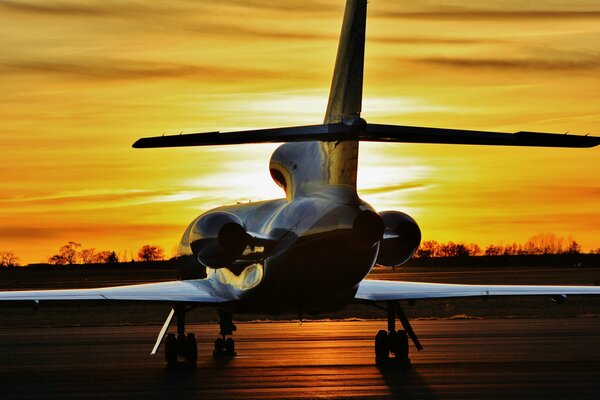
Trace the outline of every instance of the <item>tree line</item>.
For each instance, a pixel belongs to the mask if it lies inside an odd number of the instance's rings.
[[[552,233],[543,233],[532,236],[524,243],[520,244],[516,243],[496,245],[492,244],[483,249],[477,243],[455,243],[451,241],[446,243],[430,240],[422,242],[415,254],[415,258],[453,257],[486,256],[540,255],[555,254],[581,254],[581,245],[570,236],[566,237],[556,235]],[[82,244],[70,240],[68,243],[60,247],[58,253],[48,258],[48,263],[55,265],[90,264],[114,264],[128,260],[121,260],[116,252],[108,250],[99,251],[94,248],[82,248]],[[141,247],[137,252],[137,261],[160,261],[165,259],[165,251],[159,246],[147,244]],[[0,267],[11,267],[19,265],[20,259],[13,251],[0,251]],[[592,254],[600,254],[600,248],[588,252]]]
[[[121,262],[126,262],[129,260],[121,260],[119,256],[115,251],[107,250],[99,251],[95,248],[83,248],[82,244],[74,241],[70,241],[59,248],[57,253],[48,258],[47,263],[54,265],[95,264],[115,264]],[[144,262],[165,260],[165,251],[160,246],[147,244],[141,247],[137,252],[137,259],[130,260]],[[15,267],[20,265],[20,258],[12,251],[0,251],[0,267]]]
[[[89,264],[115,264],[120,262],[119,257],[115,251],[106,250],[102,251],[98,251],[94,248],[82,248],[82,244],[70,240],[68,243],[60,247],[58,253],[50,257],[47,261],[51,264],[56,265]],[[150,261],[160,261],[165,259],[165,252],[160,246],[152,245],[144,245],[137,251],[137,261],[147,262]]]
[[[474,243],[456,243],[452,242],[442,243],[432,240],[422,242],[415,254],[416,258],[443,257],[458,257],[479,256],[483,255],[488,256],[540,255],[557,254],[581,254],[581,246],[571,237],[558,236],[551,233],[544,233],[532,236],[523,244],[515,243],[504,245],[490,245],[484,249]],[[600,247],[599,249],[590,251],[590,254],[600,254]]]

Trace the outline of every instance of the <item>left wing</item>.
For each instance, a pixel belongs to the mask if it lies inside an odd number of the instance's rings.
[[[447,284],[412,282],[377,280],[363,280],[359,285],[355,298],[360,300],[375,301],[389,301],[437,298],[479,297],[498,296],[548,295],[552,296],[573,295],[600,295],[600,287],[594,286],[553,286],[531,285],[477,285]]]
[[[24,291],[6,291],[0,292],[0,301],[30,301],[63,300],[118,300],[141,301],[172,302],[215,303],[220,303],[234,301],[239,299],[239,293],[235,288],[222,285],[215,285],[213,281],[206,279],[190,280],[134,285],[87,289],[44,290]]]

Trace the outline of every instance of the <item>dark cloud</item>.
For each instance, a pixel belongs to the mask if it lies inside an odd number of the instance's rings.
[[[568,19],[595,19],[600,18],[600,11],[501,11],[483,11],[475,10],[471,11],[465,10],[459,10],[453,11],[414,12],[373,12],[374,15],[380,17],[416,20],[441,20],[445,21],[458,20],[476,20],[480,21],[493,20],[545,20]]]
[[[427,187],[427,185],[422,183],[407,183],[405,184],[394,185],[363,189],[359,189],[360,194],[365,195],[388,193],[399,191],[415,189],[419,189]]]
[[[461,38],[439,37],[414,36],[412,37],[368,37],[368,42],[374,42],[394,44],[433,44],[450,45],[455,44],[459,45],[500,43],[505,42],[499,39],[483,38]]]
[[[52,4],[48,3],[34,3],[11,1],[2,1],[0,4],[0,8],[7,10],[30,14],[46,15],[53,16],[67,15],[72,16],[105,16],[109,14],[109,10],[108,9],[96,7],[88,5],[79,5],[63,3],[56,3]]]
[[[24,14],[53,17],[54,16],[58,17],[62,16],[71,17],[101,17],[124,16],[143,16],[149,13],[158,14],[172,13],[175,12],[179,13],[183,10],[173,7],[163,7],[159,8],[145,3],[128,4],[111,2],[83,3],[76,4],[67,2],[40,2],[34,3],[8,0],[0,2],[0,9]]]
[[[319,13],[337,11],[343,10],[343,3],[339,2],[338,3],[330,1],[326,2],[319,0],[289,1],[257,0],[213,0],[212,3],[219,5],[232,5],[251,9],[266,10],[292,12],[312,12]]]
[[[176,79],[183,78],[187,79],[231,81],[244,80],[252,78],[277,77],[283,75],[279,72],[251,69],[201,66],[203,65],[165,64],[150,62],[143,62],[124,60],[116,60],[100,59],[82,63],[54,61],[6,61],[0,64],[0,72],[42,74],[46,75],[51,74],[60,75],[70,78],[107,81],[122,80]]]
[[[85,203],[90,202],[95,203],[99,202],[103,203],[114,202],[120,202],[125,200],[145,198],[147,197],[172,194],[156,191],[151,192],[145,191],[129,191],[131,192],[117,193],[95,194],[70,194],[51,196],[27,197],[18,197],[7,198],[0,200],[0,204],[19,205],[65,205],[75,203]]]
[[[187,33],[205,35],[209,34],[222,37],[226,36],[243,37],[290,40],[337,40],[338,34],[329,34],[306,31],[295,31],[269,30],[262,28],[257,28],[248,26],[220,24],[216,23],[203,23],[201,24],[193,24],[174,26],[171,28],[183,30]]]
[[[154,232],[169,232],[173,231],[177,232],[182,231],[181,225],[157,224],[115,224],[113,223],[101,224],[95,223],[77,225],[69,224],[55,227],[17,226],[0,226],[0,240],[6,240],[24,242],[29,242],[44,241],[51,239],[63,238],[68,235],[72,236],[72,240],[79,241],[83,236],[96,235],[107,237],[114,236],[133,236],[148,237]],[[62,244],[57,243],[57,247]]]
[[[414,59],[410,60],[404,59],[402,61],[446,67],[466,69],[483,69],[506,70],[537,70],[541,71],[546,70],[595,70],[600,68],[600,56],[591,56],[587,57],[577,57],[569,58],[563,57],[559,59],[551,59],[499,58],[472,58],[450,57],[430,57]]]
[[[224,1],[214,0],[209,3],[194,1],[171,1],[162,6],[158,6],[150,2],[139,1],[121,2],[88,1],[75,4],[71,2],[37,2],[6,0],[0,2],[0,9],[24,14],[44,16],[107,17],[142,17],[150,15],[161,16],[172,14],[181,16],[201,14],[202,10],[209,7],[214,8],[221,6],[237,7],[243,10],[294,12],[313,12],[321,14],[325,12],[338,12],[343,8],[333,3],[324,5],[322,1],[303,1],[295,2],[264,0],[230,0]]]

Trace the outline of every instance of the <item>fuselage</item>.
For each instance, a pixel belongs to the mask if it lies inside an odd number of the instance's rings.
[[[179,259],[186,264],[186,269],[205,268],[206,279],[212,279],[215,284],[233,286],[244,300],[235,305],[236,312],[259,312],[273,314],[281,312],[298,311],[311,314],[340,309],[353,299],[358,284],[369,272],[375,263],[382,233],[365,234],[376,215],[372,207],[358,197],[354,182],[356,171],[356,162],[340,156],[337,152],[349,146],[358,147],[357,142],[347,141],[335,144],[315,141],[283,144],[273,154],[269,168],[275,182],[285,190],[286,198],[252,203],[223,206],[204,213],[192,221],[183,236],[179,246]],[[210,268],[201,264],[190,244],[190,235],[198,221],[207,215],[216,212],[233,214],[242,222],[245,229],[252,236],[262,239],[262,243],[251,243],[231,265],[219,268]]]

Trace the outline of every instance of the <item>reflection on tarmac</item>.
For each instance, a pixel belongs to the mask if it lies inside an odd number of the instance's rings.
[[[148,356],[158,330],[155,326],[0,329],[0,385],[3,399],[58,398],[88,398],[191,399],[351,397],[359,398],[593,398],[600,390],[600,318],[548,319],[450,320],[415,321],[415,329],[420,335],[426,351],[411,353],[412,367],[405,369],[390,366],[379,368],[374,364],[373,339],[375,332],[385,325],[384,321],[361,321],[292,323],[240,323],[236,336],[238,356],[232,359],[212,359],[212,342],[218,330],[217,325],[196,325],[191,327],[200,340],[200,358],[197,370],[189,371],[182,367],[172,371],[164,369],[162,357]]]

